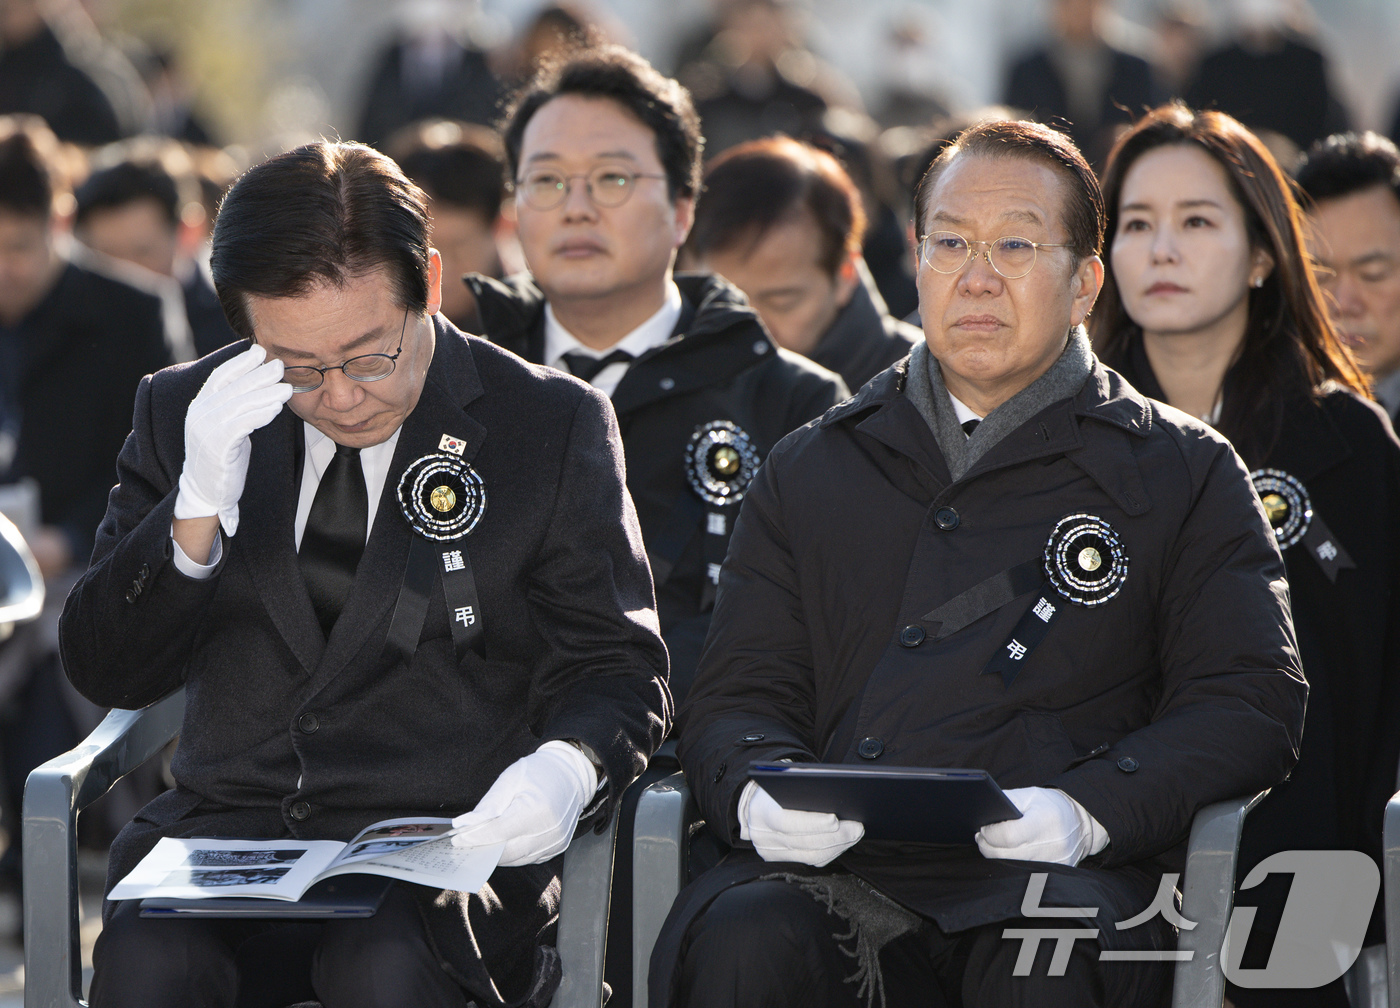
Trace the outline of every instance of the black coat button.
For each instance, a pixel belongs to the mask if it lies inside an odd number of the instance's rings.
[[[1116,764],[1120,770],[1129,773],[1136,771],[1140,765],[1134,757],[1126,756],[1119,759]]]
[[[311,806],[306,801],[298,801],[293,804],[290,809],[290,813],[293,818],[299,821],[305,821],[311,814]]]
[[[712,782],[717,784],[724,776],[728,765],[722,762],[715,771],[712,778]]]
[[[924,640],[926,636],[925,630],[920,626],[911,624],[903,628],[899,637],[901,645],[907,648],[913,648],[919,646]]]
[[[144,589],[143,582],[139,579],[132,581],[132,593],[139,597],[142,593]]]
[[[765,736],[763,733],[752,733],[743,737],[742,741],[746,743],[756,743],[764,740]]]
[[[143,564],[140,569],[139,574],[140,579],[144,581],[149,578],[151,570],[148,564]]]
[[[135,603],[137,597],[134,590],[128,590],[125,594],[125,598],[128,603]]]
[[[883,742],[878,738],[872,737],[868,737],[861,740],[857,749],[858,754],[863,758],[872,760],[878,758],[883,752]]]
[[[938,509],[935,513],[934,520],[936,525],[941,529],[945,531],[950,531],[956,528],[960,523],[960,517],[957,511],[951,507],[946,506]]]
[[[298,726],[302,732],[309,734],[316,732],[319,728],[319,720],[315,714],[308,713],[301,716],[298,720]]]

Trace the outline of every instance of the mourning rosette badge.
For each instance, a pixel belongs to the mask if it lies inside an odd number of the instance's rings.
[[[733,505],[741,501],[761,461],[758,452],[747,433],[730,421],[720,420],[700,425],[692,435],[686,451],[686,473],[691,487],[707,503],[717,506]]]
[[[1119,536],[1106,520],[1094,515],[1077,513],[1068,515],[1059,520],[1051,533],[1044,552],[1044,563],[1047,576],[1056,590],[1071,602],[1086,606],[1100,605],[1112,599],[1121,589],[1126,580],[1129,559]]]
[[[419,458],[406,469],[398,483],[398,496],[403,515],[411,528],[427,538],[442,541],[457,539],[470,533],[481,519],[486,507],[486,491],[483,480],[470,465],[454,454],[434,453]]]
[[[1305,487],[1297,478],[1281,470],[1270,468],[1261,468],[1249,474],[1275,535],[1279,550],[1287,549],[1302,540],[1308,531],[1314,515],[1310,497]]]

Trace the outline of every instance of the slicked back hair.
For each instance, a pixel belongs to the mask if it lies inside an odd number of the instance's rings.
[[[827,152],[787,137],[769,137],[740,144],[719,156],[708,167],[689,239],[690,251],[699,258],[745,245],[748,255],[772,228],[806,211],[814,219],[822,239],[817,261],[823,270],[834,277],[848,256],[860,254],[866,223],[860,192],[837,160]]]
[[[915,202],[919,234],[925,233],[928,204],[938,179],[955,157],[1013,158],[1046,165],[1061,176],[1063,199],[1061,214],[1071,251],[1081,260],[1099,254],[1102,248],[1105,224],[1104,201],[1097,177],[1074,143],[1064,134],[1041,124],[1026,121],[996,120],[977,124],[965,130],[939,153],[923,176],[916,191]]]
[[[1396,199],[1400,201],[1400,150],[1388,139],[1370,131],[1358,134],[1353,132],[1336,134],[1315,142],[1303,156],[1295,172],[1295,180],[1306,195],[1314,201],[1341,197],[1379,185],[1387,187]]]
[[[1215,110],[1195,111],[1178,101],[1150,111],[1116,141],[1105,168],[1104,189],[1108,201],[1110,234],[1116,234],[1123,185],[1132,166],[1146,153],[1164,147],[1187,147],[1202,151],[1220,166],[1242,211],[1251,248],[1267,250],[1275,265],[1260,287],[1248,289],[1248,314],[1243,346],[1225,376],[1222,418],[1217,426],[1251,467],[1261,465],[1281,436],[1285,410],[1318,395],[1324,382],[1333,382],[1368,397],[1367,381],[1330,322],[1306,246],[1303,217],[1292,183],[1260,140],[1233,117]],[[1109,366],[1123,366],[1132,336],[1141,330],[1126,312],[1110,261],[1090,329],[1097,352]]]
[[[518,177],[523,134],[534,114],[552,99],[565,95],[612,100],[652,131],[658,156],[667,178],[669,198],[692,197],[699,190],[703,139],[698,118],[689,93],[679,82],[660,73],[639,55],[618,45],[600,45],[566,51],[557,61],[547,64],[532,82],[515,97],[507,111],[502,132],[512,179]]]
[[[299,298],[323,283],[339,286],[380,269],[387,271],[400,308],[420,315],[426,310],[428,290],[428,223],[424,195],[388,157],[363,144],[321,141],[278,155],[250,169],[236,181],[221,204],[212,239],[211,266],[217,293],[232,328],[246,339],[255,336],[246,297]]]

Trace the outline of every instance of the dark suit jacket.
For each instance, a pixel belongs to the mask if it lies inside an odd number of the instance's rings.
[[[86,560],[116,474],[115,459],[130,428],[131,403],[142,376],[171,364],[158,299],[112,278],[69,263],[52,290],[19,324],[21,358],[17,385],[21,421],[14,475],[34,477],[40,486],[42,522],[63,528],[77,561]]]
[[[102,705],[137,708],[185,684],[188,696],[184,731],[171,769],[179,785],[143,809],[113,845],[110,878],[120,878],[162,835],[347,839],[372,821],[407,815],[455,816],[472,808],[504,768],[550,739],[578,739],[600,756],[614,797],[639,774],[670,726],[665,652],[657,631],[652,587],[634,511],[624,486],[620,439],[608,402],[580,381],[527,363],[438,319],[436,348],[419,403],[405,422],[351,594],[328,641],[317,623],[298,568],[293,534],[301,421],[288,410],[255,434],[237,534],[225,539],[222,565],[209,581],[187,579],[171,563],[170,525],[182,466],[185,409],[213,368],[247,347],[242,341],[200,361],[167,369],[143,381],[92,567],[68,600],[60,628],[66,670],[81,694]],[[444,433],[466,441],[465,458],[485,480],[486,513],[467,541],[482,606],[482,649],[457,662],[441,587],[436,585],[416,651],[408,662],[385,655],[385,638],[413,535],[399,510],[398,477],[412,460],[436,451]],[[430,908],[454,943],[437,945],[475,996],[495,1004],[471,973],[473,941],[501,989],[519,992],[530,978],[535,947],[553,923],[558,861],[496,872],[490,884],[507,909],[483,923],[477,896]],[[488,930],[469,936],[461,914]]]

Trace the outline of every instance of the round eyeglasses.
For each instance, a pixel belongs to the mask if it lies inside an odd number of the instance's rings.
[[[970,241],[954,232],[938,231],[920,237],[920,255],[923,262],[936,272],[946,274],[958,273],[967,261],[977,254],[972,247],[978,244],[985,247],[981,253],[994,270],[1005,279],[1016,279],[1026,276],[1035,266],[1038,248],[1060,248],[1073,247],[1064,243],[1037,243],[1017,236],[1004,236],[993,241]]]
[[[360,382],[374,382],[388,377],[395,369],[397,358],[401,355],[408,312],[405,311],[398,347],[393,354],[375,353],[355,356],[336,366],[320,367],[305,365],[285,366],[282,381],[292,386],[294,394],[313,391],[322,385],[326,373],[333,370],[341,370],[350,379]]]
[[[568,175],[549,169],[531,171],[515,183],[516,191],[531,208],[543,211],[555,209],[566,201],[573,179],[583,179],[590,199],[598,206],[612,208],[620,206],[628,200],[636,187],[636,180],[644,178],[666,179],[665,174],[636,172],[622,166],[599,166],[586,173]]]

